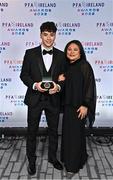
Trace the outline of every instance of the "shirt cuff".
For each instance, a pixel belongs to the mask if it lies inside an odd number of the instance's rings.
[[[32,90],[37,90],[36,85],[35,87],[36,83],[34,83],[32,88],[34,89]]]
[[[57,85],[58,89],[57,92],[60,92],[61,88],[61,87],[58,83]]]

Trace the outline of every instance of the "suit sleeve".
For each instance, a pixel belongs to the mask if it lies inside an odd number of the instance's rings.
[[[65,74],[66,70],[66,61],[63,55],[62,62],[62,63],[60,67],[60,72],[59,76],[61,74]],[[60,89],[61,93],[64,87],[65,81],[58,81],[57,84],[61,87],[61,91]]]
[[[26,50],[24,57],[24,58],[21,71],[20,76],[20,78],[27,87],[32,88],[34,83],[34,82],[30,76],[30,65],[31,61],[29,60],[31,60],[30,55],[28,50]]]

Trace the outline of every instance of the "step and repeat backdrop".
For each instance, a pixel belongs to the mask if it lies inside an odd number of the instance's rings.
[[[54,21],[58,28],[56,41],[55,46],[63,51],[67,42],[74,39],[77,39],[81,41],[84,47],[88,60],[92,66],[95,74],[97,89],[97,96],[96,119],[93,127],[113,127],[113,0],[0,0],[0,127],[26,127],[27,123],[27,106],[23,103],[26,90],[25,85],[21,82],[20,77],[19,78],[22,65],[23,57],[26,49],[32,48],[40,44],[40,33],[39,29],[41,24],[46,21]],[[47,127],[45,115],[43,111],[41,119],[40,127]]]

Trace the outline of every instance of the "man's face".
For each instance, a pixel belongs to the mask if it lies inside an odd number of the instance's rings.
[[[42,39],[42,45],[46,48],[51,48],[53,45],[56,37],[56,33],[55,32],[51,32],[45,31],[40,34],[40,38]]]

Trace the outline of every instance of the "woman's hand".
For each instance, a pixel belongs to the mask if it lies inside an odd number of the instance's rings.
[[[58,78],[58,81],[64,81],[65,79],[65,78],[64,74],[60,74]]]
[[[88,108],[84,106],[80,106],[80,108],[76,111],[80,114],[78,114],[78,118],[82,119],[81,120],[85,118],[87,116]]]

